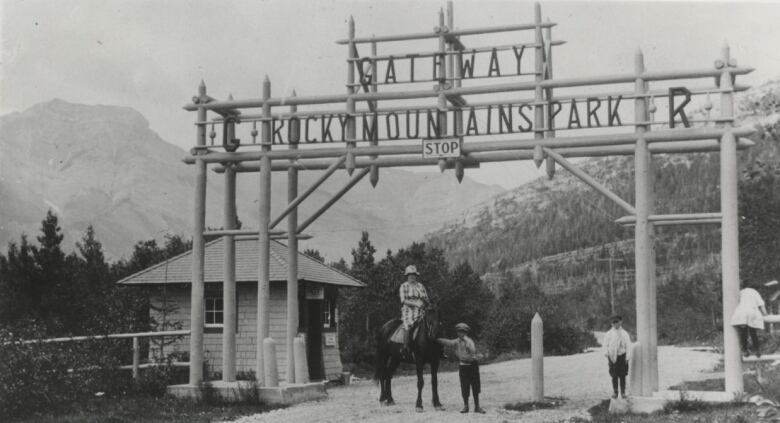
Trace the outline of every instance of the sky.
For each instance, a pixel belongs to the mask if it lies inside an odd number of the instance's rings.
[[[201,0],[68,0],[0,0],[0,114],[22,111],[38,103],[56,98],[75,103],[129,106],[146,116],[152,129],[168,142],[189,150],[194,141],[194,113],[181,109],[196,93],[199,82],[204,79],[210,96],[224,100],[230,93],[237,99],[259,97],[264,76],[272,82],[272,96],[289,95],[294,88],[298,95],[341,94],[345,92],[347,48],[334,42],[347,36],[347,21],[353,15],[358,37],[427,32],[438,24],[438,10],[446,7],[446,1],[294,0],[207,1]],[[780,77],[780,2],[552,2],[542,2],[542,17],[556,23],[552,38],[567,42],[554,50],[555,78],[631,73],[635,50],[642,48],[648,70],[710,69],[726,41],[739,65],[757,69],[738,82],[755,86]],[[521,1],[453,1],[455,27],[461,29],[533,22],[533,3]],[[511,188],[541,174],[528,162],[485,164],[480,168],[466,171],[475,180]],[[435,50],[435,43],[422,50]]]

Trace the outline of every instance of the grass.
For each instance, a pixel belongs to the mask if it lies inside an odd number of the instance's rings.
[[[65,414],[38,414],[14,421],[21,423],[100,423],[106,422],[120,423],[143,422],[147,423],[180,422],[208,422],[233,419],[243,416],[266,412],[280,407],[261,404],[210,404],[200,403],[184,399],[179,399],[168,396],[158,397],[140,395],[136,396],[116,398],[96,398],[90,401],[74,405],[73,410]]]
[[[545,397],[543,401],[519,402],[505,404],[504,408],[510,410],[524,412],[542,409],[550,409],[559,407],[565,403],[565,398],[559,397]]]
[[[737,403],[708,404],[703,402],[685,399],[684,394],[682,399],[668,404],[662,412],[649,415],[610,414],[608,410],[610,401],[606,400],[588,410],[594,423],[650,423],[673,422],[708,423],[712,422],[727,423],[748,423],[761,421],[756,414],[757,409],[753,404]],[[780,370],[768,370],[767,375],[767,381],[763,385],[758,383],[754,375],[744,375],[744,383],[745,391],[749,393],[757,393],[773,399],[778,398],[777,394],[780,390]],[[689,382],[684,382],[669,389],[675,390],[686,391],[721,391],[725,389],[724,379],[720,378]]]
[[[755,414],[755,407],[743,404],[707,404],[694,401],[679,401],[672,403],[662,412],[651,414],[612,414],[608,412],[610,400],[606,400],[588,410],[592,417],[592,423],[651,423],[674,422],[697,423],[747,423],[757,421]]]

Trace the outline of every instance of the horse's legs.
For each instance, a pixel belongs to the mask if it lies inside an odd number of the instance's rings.
[[[434,407],[438,410],[444,410],[440,402],[438,394],[438,368],[439,364],[438,360],[434,359],[430,364],[431,372],[431,382],[432,396],[432,400]]]
[[[423,411],[423,406],[421,394],[424,383],[423,375],[424,365],[424,360],[419,355],[416,361],[417,381],[418,394],[417,397],[416,406],[416,410],[419,412]]]
[[[387,398],[386,390],[385,385],[385,381],[387,377],[387,358],[380,352],[378,352],[378,356],[376,360],[376,374],[380,387],[380,394],[379,401],[381,405]]]
[[[388,365],[386,369],[387,371],[385,375],[385,383],[386,383],[385,393],[386,405],[394,405],[395,403],[392,395],[391,382],[392,376],[400,363],[399,357],[391,356]]]

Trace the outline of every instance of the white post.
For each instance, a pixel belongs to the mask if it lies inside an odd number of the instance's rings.
[[[736,138],[730,132],[723,135],[721,141],[720,168],[722,228],[722,281],[725,391],[735,393],[743,392],[744,388],[743,383],[739,341],[735,328],[730,325],[730,318],[737,305],[740,287],[739,274],[738,213],[738,195],[737,191],[738,173]],[[720,87],[723,91],[721,95],[721,113],[723,118],[730,118],[734,116],[733,97],[733,81],[728,68],[735,65],[731,59],[728,45],[723,45],[721,62],[716,63],[724,68],[720,78]]]
[[[223,236],[224,248],[223,295],[224,312],[222,340],[222,381],[227,382],[234,382],[236,378],[236,334],[237,316],[235,266],[235,236]],[[236,228],[236,172],[232,166],[226,166],[225,175],[224,228],[228,230]],[[228,125],[234,126],[235,122]]]
[[[295,377],[294,381],[296,384],[303,384],[309,382],[309,378],[308,365],[306,357],[306,347],[304,337],[295,337],[294,342],[295,368]],[[288,383],[294,382],[288,379]]]
[[[194,386],[203,381],[203,355],[204,309],[204,264],[205,250],[204,231],[205,227],[207,163],[199,157],[196,161],[196,171],[194,209],[192,259],[192,282],[191,289],[190,352],[189,384]],[[201,106],[197,112],[197,122],[196,146],[206,146],[206,126],[207,110]],[[204,104],[208,101],[205,84],[202,80],[199,89],[198,104]]]
[[[270,325],[270,242],[269,232],[271,200],[271,159],[266,155],[260,160],[259,214],[258,249],[258,294],[256,348],[257,352],[256,359],[256,374],[260,385],[264,386],[263,340],[268,337]],[[262,151],[270,151],[272,142],[270,120],[262,121],[261,146]],[[262,95],[265,100],[269,99],[271,94],[271,86],[270,81],[266,75],[263,82]],[[270,105],[266,103],[263,107],[263,117],[270,118],[271,112]]]
[[[293,352],[293,340],[298,331],[299,321],[298,276],[298,240],[297,236],[298,226],[297,206],[287,215],[288,238],[287,242],[288,252],[287,299],[286,356],[287,360],[286,381],[295,381],[296,358]],[[298,170],[291,166],[288,170],[288,202],[292,203],[298,196]],[[299,138],[299,127],[295,125],[290,129],[292,138]],[[290,141],[289,149],[298,149],[297,143]],[[297,110],[297,106],[291,106],[290,111],[293,115]]]
[[[539,314],[540,313],[536,313],[533,318],[531,324],[531,349],[532,371],[532,381],[533,401],[544,401],[544,387],[543,364],[544,353],[543,348],[543,322]]]
[[[642,351],[641,344],[637,343],[634,343],[630,345],[631,350],[628,358],[629,360],[629,391],[632,395],[636,395],[641,392],[642,388]]]
[[[263,371],[264,373],[265,387],[278,387],[278,371],[276,357],[276,345],[274,340],[270,337],[263,340],[262,344],[264,359],[264,367]]]
[[[641,389],[637,394],[644,396],[648,396],[652,394],[651,334],[652,329],[650,308],[651,306],[649,273],[651,269],[649,264],[652,248],[650,234],[651,229],[649,220],[650,208],[649,186],[651,182],[650,161],[651,157],[646,139],[640,138],[637,142],[635,148],[635,203],[636,215],[635,238],[636,300],[636,315],[637,337],[642,349],[642,370]],[[642,96],[646,90],[645,82],[640,75],[645,71],[642,51],[638,50],[635,56],[635,72],[637,76],[635,83],[635,92]],[[638,97],[635,101],[635,116],[636,122],[645,122],[647,114],[647,105],[644,97]],[[643,133],[647,131],[647,125],[637,124],[636,133]]]

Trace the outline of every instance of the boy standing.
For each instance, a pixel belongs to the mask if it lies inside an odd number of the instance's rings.
[[[473,392],[474,402],[474,413],[486,413],[479,405],[479,394],[481,390],[480,378],[476,350],[474,342],[467,334],[471,329],[466,323],[458,323],[455,327],[458,338],[452,340],[440,338],[436,340],[443,345],[454,348],[455,354],[460,363],[459,370],[459,375],[464,406],[460,413],[467,413],[469,410],[469,391]]]
[[[613,394],[612,399],[618,398],[618,386],[620,389],[620,396],[625,399],[625,380],[628,373],[628,364],[626,354],[629,348],[631,342],[629,334],[622,327],[622,317],[618,315],[611,317],[611,322],[612,328],[604,335],[604,354],[608,358],[609,372],[612,380]]]
[[[759,338],[756,330],[764,330],[764,321],[763,316],[767,314],[764,301],[758,291],[750,287],[746,287],[741,290],[739,294],[739,302],[732,315],[731,320],[731,325],[737,329],[739,336],[743,355],[746,357],[750,355],[750,350],[748,347],[748,333],[752,341],[753,352],[759,357],[761,356]]]

